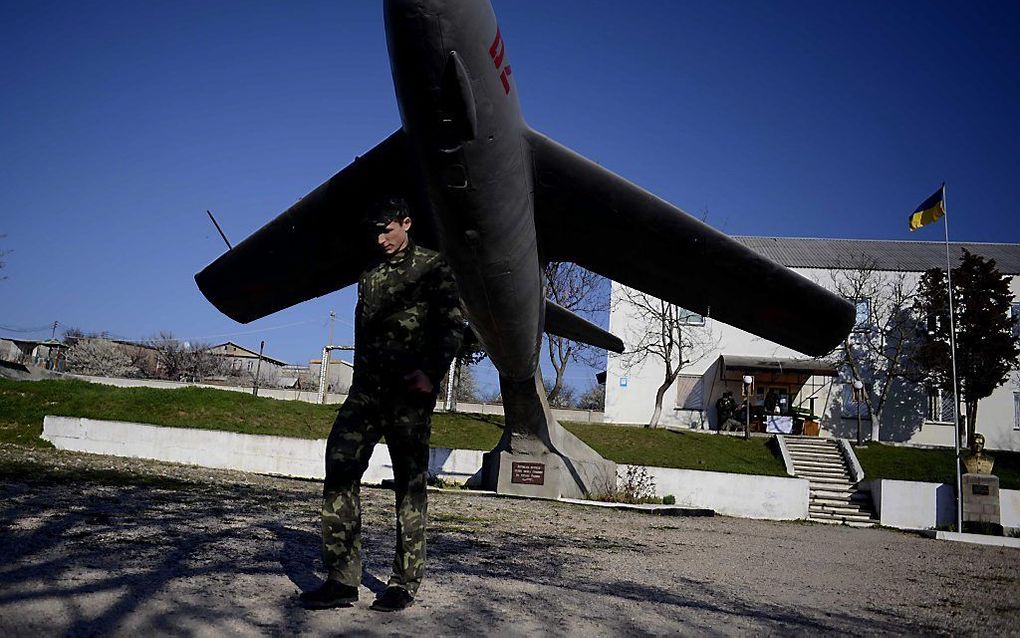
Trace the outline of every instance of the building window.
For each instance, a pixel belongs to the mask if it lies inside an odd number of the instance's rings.
[[[683,325],[691,325],[700,326],[705,324],[705,318],[701,315],[677,306],[679,322]]]
[[[944,423],[953,423],[954,419],[954,398],[952,393],[938,388],[929,388],[927,394],[927,403],[926,418],[930,421]]]
[[[854,299],[849,300],[855,305],[855,322],[853,332],[868,332],[871,328],[871,300],[868,298]]]
[[[1020,430],[1020,392],[1014,392],[1014,430]]]
[[[1010,308],[1010,317],[1014,319],[1015,322],[1012,328],[1012,333],[1014,337],[1020,336],[1020,302],[1012,302]]]
[[[254,362],[250,361],[248,362],[247,363],[247,370],[249,371],[253,370],[254,366]]]
[[[849,418],[856,419],[859,411],[861,418],[870,419],[870,414],[868,404],[864,396],[861,396],[859,404],[855,395],[852,383],[844,383],[842,386],[841,409],[841,414],[842,418]],[[865,384],[862,393],[870,394],[872,388],[871,384]]]

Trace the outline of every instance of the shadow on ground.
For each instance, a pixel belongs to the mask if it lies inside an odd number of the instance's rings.
[[[278,490],[259,485],[226,485],[171,481],[139,485],[105,476],[85,478],[57,474],[39,478],[0,476],[0,627],[6,634],[45,631],[77,636],[147,632],[170,633],[192,632],[293,633],[314,630],[314,615],[293,604],[295,593],[318,586],[318,485],[296,482],[293,489]],[[790,606],[745,599],[711,582],[649,575],[648,582],[621,579],[596,567],[600,556],[643,550],[622,541],[596,537],[579,542],[548,535],[529,535],[517,529],[473,529],[439,524],[430,531],[428,601],[403,618],[455,634],[489,632],[495,628],[542,629],[563,634],[587,626],[615,634],[688,632],[701,633],[911,633],[940,631],[907,621],[893,613],[873,610],[869,618],[805,605]],[[376,493],[366,512],[365,545],[373,551],[366,559],[365,586],[381,592],[392,554],[392,530],[383,523],[390,509],[390,495]],[[349,630],[355,633],[382,631],[367,610]]]

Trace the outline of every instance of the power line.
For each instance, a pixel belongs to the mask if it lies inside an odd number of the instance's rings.
[[[314,323],[318,323],[318,319],[309,320],[294,322],[277,326],[227,333],[194,337],[189,338],[192,340],[197,340],[216,339],[225,337],[249,335],[250,334],[257,334],[265,332],[277,330]]]
[[[32,328],[21,328],[5,326],[0,325],[0,330],[9,331],[7,332],[26,333],[41,332],[51,330],[53,323],[51,322],[40,327]]]

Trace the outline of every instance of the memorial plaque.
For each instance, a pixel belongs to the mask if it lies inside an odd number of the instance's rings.
[[[985,484],[974,484],[972,487],[972,493],[976,495],[989,495],[990,493],[989,485]]]
[[[544,485],[545,464],[539,463],[513,462],[511,468],[511,483],[539,485]]]

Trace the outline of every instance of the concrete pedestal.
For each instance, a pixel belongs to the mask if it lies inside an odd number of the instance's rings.
[[[603,458],[582,441],[558,424],[550,410],[540,376],[536,375],[533,379],[523,382],[515,382],[501,378],[501,390],[503,398],[506,423],[503,437],[494,450],[484,455],[481,476],[483,486],[498,493],[555,498],[561,497],[584,498],[617,488],[616,464]]]
[[[995,475],[964,473],[962,477],[963,500],[962,504],[963,512],[963,522],[986,523],[996,525],[1000,524],[999,478]]]

